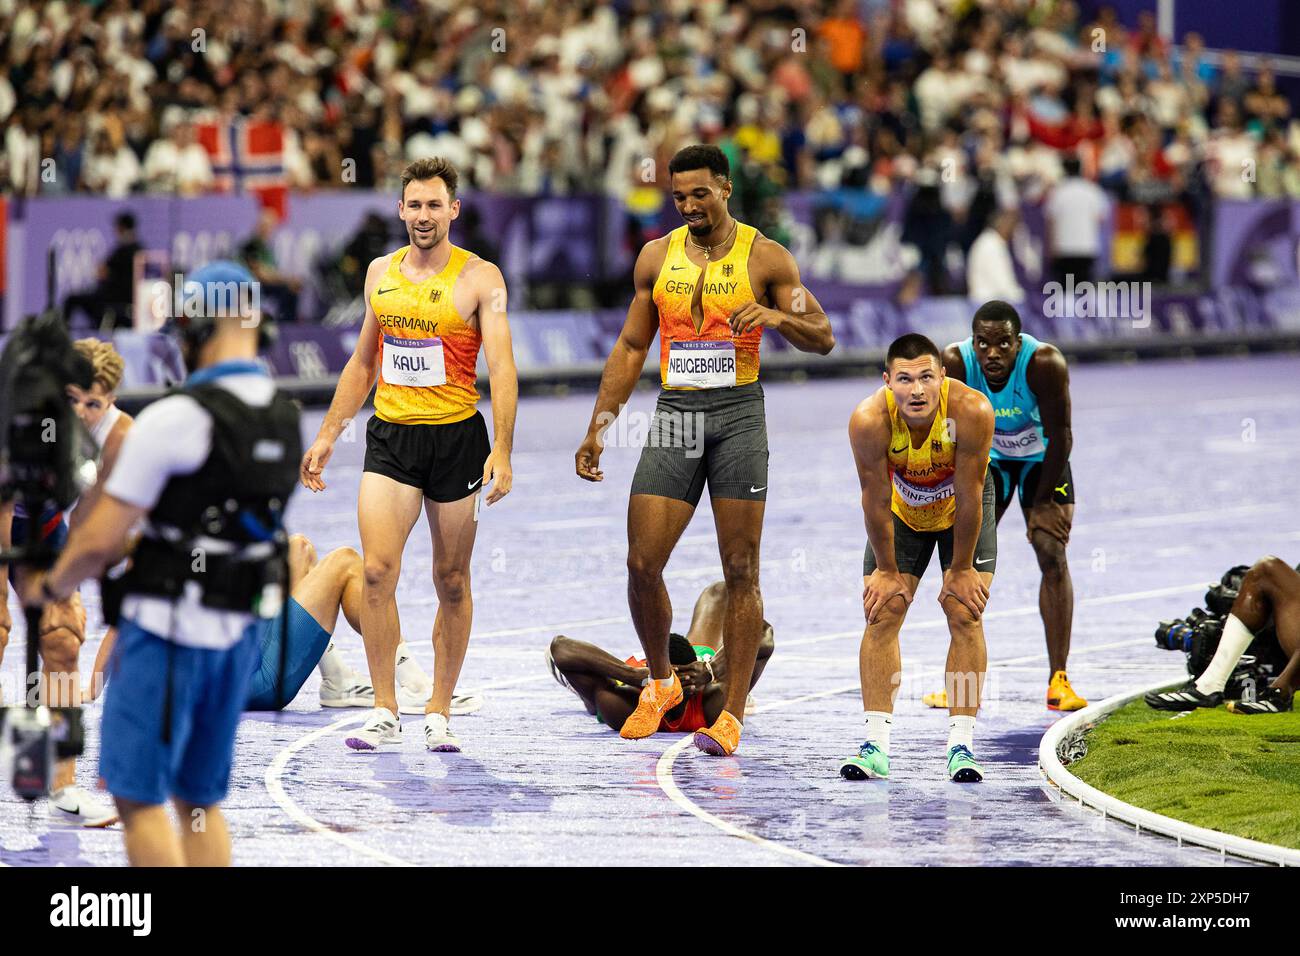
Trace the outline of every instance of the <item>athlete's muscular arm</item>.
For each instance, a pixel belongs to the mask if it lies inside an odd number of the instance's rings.
[[[603,480],[603,472],[598,468],[602,450],[601,437],[627,400],[643,368],[650,345],[657,330],[658,317],[652,296],[655,281],[666,257],[667,239],[660,239],[647,244],[640,252],[634,270],[635,293],[622,330],[605,365],[595,405],[586,437],[575,454],[576,473],[579,477],[592,482]]]
[[[1038,399],[1040,415],[1047,447],[1040,470],[1040,478],[1027,523],[1027,532],[1031,540],[1034,530],[1041,530],[1068,545],[1070,523],[1063,507],[1052,500],[1053,491],[1059,485],[1072,449],[1071,411],[1067,361],[1055,346],[1041,343],[1028,363],[1025,380]]]
[[[752,254],[760,268],[756,271],[765,275],[765,292],[757,297],[770,303],[770,308],[755,302],[747,303],[734,310],[730,318],[733,334],[741,335],[758,326],[764,326],[778,331],[798,350],[826,355],[833,349],[835,342],[828,318],[814,295],[802,285],[797,264],[789,251],[774,241],[761,236],[755,240]]]
[[[973,563],[983,515],[982,500],[995,419],[991,403],[981,392],[961,386],[950,386],[949,408],[956,440],[954,471],[955,514],[953,528],[953,557],[939,599],[941,604],[950,594],[966,606],[976,618],[981,616],[989,595]]]
[[[891,505],[892,491],[888,467],[888,454],[891,431],[883,389],[858,405],[850,418],[849,437],[862,493],[862,505],[869,545],[875,556],[876,570],[864,579],[864,610],[868,623],[874,623],[879,613],[892,598],[901,594],[905,604],[911,601],[910,591],[897,566]]]
[[[315,440],[305,453],[300,468],[300,479],[305,487],[315,492],[324,490],[326,486],[322,478],[323,469],[331,456],[334,444],[360,409],[374,385],[379,371],[379,331],[378,320],[371,305],[371,293],[386,269],[390,255],[373,260],[368,269],[364,286],[365,317],[353,354],[340,375],[335,394]]]
[[[116,461],[123,442],[132,422],[132,417],[123,413],[105,439],[101,459],[101,466],[95,484],[83,494],[69,517],[68,523],[70,532],[80,526],[93,509],[101,494]]]
[[[54,567],[47,572],[25,575],[23,598],[26,604],[43,604],[47,600],[61,600],[70,596],[79,584],[88,577],[101,575],[105,569],[122,558],[131,528],[148,512],[146,508],[127,504],[109,494],[103,494],[93,510],[75,534],[70,534],[66,545]],[[42,582],[48,582],[49,595],[42,594]]]
[[[943,353],[943,364],[945,372],[948,377],[965,384],[965,363],[961,355],[959,346],[955,343],[946,347]]]
[[[493,487],[485,502],[490,506],[510,492],[512,485],[511,455],[518,396],[517,371],[513,356],[511,334],[507,318],[507,291],[505,281],[498,267],[483,260],[470,260],[476,263],[468,276],[477,299],[478,323],[488,368],[494,424],[494,438],[492,451],[484,465],[482,483],[485,488],[491,482]]]

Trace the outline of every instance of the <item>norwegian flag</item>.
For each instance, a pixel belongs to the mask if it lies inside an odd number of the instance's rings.
[[[262,121],[251,121],[238,117],[232,120],[220,119],[196,124],[197,140],[209,154],[217,189],[223,192],[249,192],[254,194],[262,207],[273,209],[282,220],[287,213],[287,180],[283,159],[284,139],[282,127],[277,123]]]

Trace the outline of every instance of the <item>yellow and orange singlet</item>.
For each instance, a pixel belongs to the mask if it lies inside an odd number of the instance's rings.
[[[659,315],[661,384],[668,389],[698,389],[750,384],[758,379],[761,325],[740,336],[733,336],[728,320],[734,308],[756,300],[749,278],[748,267],[749,252],[759,232],[753,227],[739,222],[734,243],[724,257],[701,268],[689,259],[686,252],[688,229],[685,225],[670,233],[668,252],[651,294]],[[704,323],[697,329],[692,310],[692,303],[698,283],[703,283],[700,303]]]
[[[912,448],[912,437],[907,425],[900,415],[892,391],[885,389],[885,395],[891,422],[891,435],[888,456],[888,464],[892,482],[891,511],[915,531],[941,531],[952,527],[955,515],[954,474],[956,445],[948,429],[948,403],[950,379],[945,377],[941,383],[939,407],[928,435],[920,448]]]
[[[476,367],[481,338],[478,328],[467,324],[453,305],[453,290],[457,277],[472,254],[454,245],[449,261],[441,272],[419,283],[403,276],[399,268],[410,247],[397,250],[369,299],[379,324],[381,366],[375,400],[376,416],[395,424],[450,424],[472,416],[478,400]]]

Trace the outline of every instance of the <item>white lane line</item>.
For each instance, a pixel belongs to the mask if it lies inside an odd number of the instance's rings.
[[[693,735],[687,735],[668,748],[657,762],[656,775],[659,786],[675,805],[725,833],[758,845],[765,849],[817,866],[836,867],[845,865],[773,841],[750,832],[708,812],[685,796],[677,786],[672,776],[673,765],[678,755],[693,739]]]
[[[307,814],[286,792],[281,781],[281,776],[294,754],[318,740],[351,724],[358,724],[364,722],[364,717],[348,716],[307,734],[280,751],[267,768],[264,778],[265,785],[269,794],[287,815],[301,826],[337,842],[349,849],[388,865],[399,866],[413,866],[413,864],[373,848],[345,834],[339,833]]]

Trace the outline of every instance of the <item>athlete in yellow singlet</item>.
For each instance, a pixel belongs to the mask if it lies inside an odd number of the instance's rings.
[[[730,754],[739,743],[747,693],[763,627],[762,599],[759,590],[759,547],[768,480],[768,452],[762,389],[758,381],[760,341],[766,330],[777,331],[799,350],[827,354],[835,344],[829,322],[815,298],[802,285],[794,259],[787,250],[729,215],[727,204],[732,189],[727,158],[716,146],[691,146],[676,153],[669,166],[673,199],[686,224],[641,249],[634,271],[635,293],[622,333],[607,362],[587,434],[575,457],[576,473],[587,481],[603,480],[599,465],[604,430],[615,420],[640,375],[657,329],[659,334],[661,390],[653,427],[633,480],[628,515],[628,604],[652,674],[620,734],[633,739],[655,733],[663,716],[682,700],[682,688],[670,665],[667,642],[673,613],[661,573],[708,484],[728,596],[724,633],[731,674],[725,707],[714,724],[695,733],[695,745],[710,754]]]
[[[888,777],[893,701],[902,676],[898,637],[908,606],[937,546],[944,575],[940,598],[951,636],[946,671],[950,717],[947,773],[956,782],[978,782],[984,773],[970,751],[986,664],[982,619],[996,562],[995,496],[988,465],[995,420],[992,406],[983,393],[946,376],[938,348],[926,337],[912,333],[897,339],[889,348],[883,387],[854,410],[848,430],[860,481],[868,542],[864,560],[864,610],[867,622],[860,650],[860,676],[867,731],[858,753],[841,762],[840,774],[852,780]]]
[[[432,635],[435,654],[433,691],[426,707],[424,736],[430,751],[456,751],[461,745],[448,726],[451,699],[468,645],[472,616],[469,567],[478,521],[480,492],[491,483],[488,506],[503,498],[513,485],[510,457],[517,400],[517,380],[506,313],[506,287],[498,267],[451,244],[448,229],[459,214],[456,171],[442,159],[413,161],[403,173],[399,212],[411,244],[371,262],[365,282],[366,316],[353,354],[340,377],[334,399],[302,466],[302,483],[315,492],[326,488],[321,475],[335,445],[376,383],[375,414],[367,424],[365,464],[359,491],[358,516],[364,563],[363,597],[360,618],[376,705],[363,728],[345,739],[351,749],[368,750],[401,741],[394,668],[400,629],[395,593],[404,546],[423,507],[433,540],[433,582],[440,601]],[[480,345],[486,356],[492,395],[495,440],[490,443],[482,414],[477,411],[476,366]]]

